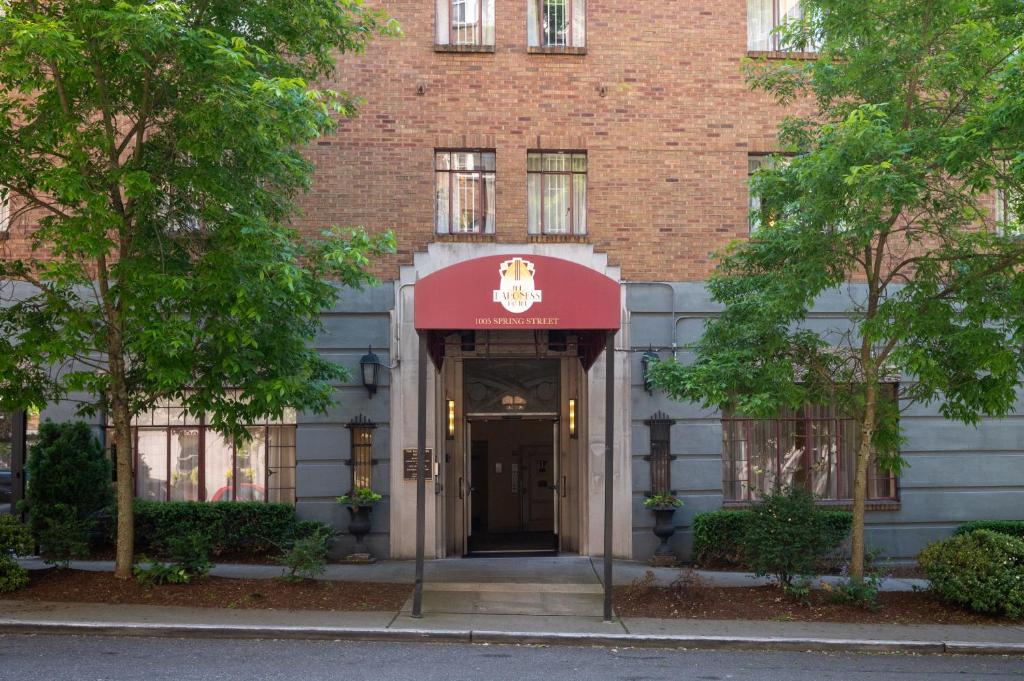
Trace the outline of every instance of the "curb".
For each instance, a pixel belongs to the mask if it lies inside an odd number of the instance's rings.
[[[0,620],[0,634],[69,635],[187,638],[315,640],[523,645],[594,647],[623,647],[708,650],[755,650],[762,651],[996,655],[1024,656],[1024,644],[991,642],[923,641],[824,638],[609,634],[451,630],[428,630],[336,627],[266,626],[58,621]]]

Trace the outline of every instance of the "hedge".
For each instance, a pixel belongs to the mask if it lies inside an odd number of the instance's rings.
[[[135,500],[135,537],[137,551],[161,555],[166,551],[170,540],[196,534],[205,535],[209,540],[212,556],[257,557],[279,554],[293,542],[297,533],[307,531],[307,522],[299,521],[294,507],[286,504],[255,502],[159,502]]]
[[[1024,540],[989,530],[977,530],[967,533],[960,533],[948,539],[930,544],[919,555],[918,560],[933,592],[946,601],[983,613],[1009,616],[1013,618],[1024,618]]]
[[[743,540],[752,521],[753,515],[750,510],[723,510],[696,514],[693,525],[694,539],[693,549],[695,562],[704,566],[723,567],[748,568],[743,559]],[[852,514],[845,511],[832,511],[822,510],[821,514],[826,529],[827,541],[832,544],[839,545],[848,537],[852,526]]]
[[[977,530],[986,530],[1012,536],[1020,539],[1024,539],[1024,520],[1010,521],[991,520],[989,521],[978,521],[970,522],[960,526],[954,533],[954,535],[968,534]]]

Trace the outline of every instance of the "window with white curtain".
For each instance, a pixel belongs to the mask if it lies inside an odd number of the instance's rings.
[[[492,151],[444,151],[435,151],[435,227],[438,234],[492,234],[495,228],[495,172],[496,154]]]
[[[565,47],[583,48],[586,44],[586,0],[527,0],[528,43],[529,47],[548,47],[552,48]]]
[[[4,238],[9,234],[11,223],[11,211],[8,193],[0,186],[0,239]]]
[[[210,428],[208,417],[192,417],[177,404],[165,403],[133,419],[132,434],[135,447],[136,494],[139,498],[157,501],[255,501],[290,503],[295,502],[296,416],[294,410],[286,410],[283,418],[251,424],[247,428],[251,437],[246,443],[237,445]],[[113,443],[112,426],[108,424],[108,443]]]
[[[789,22],[802,18],[801,0],[747,0],[748,11],[747,15],[748,51],[778,51],[785,48],[781,44],[777,29]]]
[[[439,45],[472,46],[493,46],[495,42],[494,0],[436,0],[436,26],[435,43]]]
[[[995,212],[996,230],[999,235],[1004,235],[1011,233],[1021,233],[1020,217],[1016,210],[1015,206],[1021,205],[1024,201],[1018,196],[1015,197],[1014,193],[1003,189],[997,189],[995,200],[996,201]]]
[[[793,486],[802,487],[824,501],[850,501],[853,496],[856,458],[860,442],[860,433],[855,421],[842,415],[832,405],[808,406],[801,409],[785,409],[776,419],[757,419],[726,411],[722,418],[723,440],[723,488],[726,502],[747,502],[756,501],[777,490]],[[869,469],[867,499],[875,501],[898,501],[898,481],[895,474],[872,463]]]
[[[528,173],[527,177],[528,199],[528,233],[532,235],[583,235],[587,233],[587,157],[585,153],[547,152],[528,153]]]

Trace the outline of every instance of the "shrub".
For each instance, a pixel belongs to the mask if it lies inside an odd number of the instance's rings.
[[[184,569],[190,578],[206,576],[212,567],[210,559],[210,542],[208,536],[202,533],[193,533],[182,537],[171,537],[167,543],[167,553],[175,565]]]
[[[804,489],[794,487],[780,493],[770,495],[750,510],[750,521],[742,538],[742,553],[745,563],[759,576],[773,575],[783,589],[792,593],[806,591],[805,579],[815,574],[827,557],[837,550],[846,535],[838,536],[824,512],[815,505],[814,497]]]
[[[983,613],[1004,615],[1014,618],[1024,618],[1024,540],[989,530],[976,530],[966,534],[958,534],[948,539],[930,544],[919,555],[918,560],[935,593],[944,600]]]
[[[31,553],[33,544],[31,535],[27,527],[11,515],[0,515],[0,593],[8,593],[24,587],[28,582],[28,572],[13,559],[14,555]]]
[[[280,564],[288,568],[288,572],[281,577],[286,581],[299,581],[305,579],[313,579],[325,572],[327,559],[329,535],[318,533],[305,538],[297,539],[289,550],[278,559]]]
[[[0,514],[0,555],[8,556],[15,555],[27,555],[32,553],[33,547],[33,540],[28,527],[11,514]]]
[[[979,521],[969,522],[961,526],[955,531],[954,535],[968,534],[977,530],[987,530],[1012,536],[1020,539],[1024,539],[1024,520],[1013,521],[1009,521],[989,520],[991,521]]]
[[[726,510],[696,514],[693,525],[694,540],[694,561],[705,566],[742,566],[743,561],[741,545],[743,537],[750,520],[750,510]]]
[[[28,571],[22,567],[12,558],[6,555],[0,555],[0,593],[9,593],[25,587],[28,583]]]
[[[694,541],[694,561],[704,566],[744,568],[750,567],[744,559],[743,546],[744,538],[753,518],[753,510],[724,510],[697,514],[693,523]],[[840,546],[849,535],[852,524],[852,516],[849,512],[820,509],[817,514],[823,524],[823,529],[828,543],[836,547]]]
[[[64,563],[72,558],[87,554],[90,532],[98,515],[112,503],[111,468],[88,424],[80,422],[59,424],[47,421],[41,425],[38,438],[31,448],[27,462],[27,483],[25,506],[29,528],[42,546],[44,554]]]
[[[253,502],[158,502],[135,500],[135,532],[137,544],[142,551],[153,551],[165,556],[170,540],[201,533],[207,537],[211,556],[258,557],[278,554],[293,541],[299,524],[294,507],[284,504]]]

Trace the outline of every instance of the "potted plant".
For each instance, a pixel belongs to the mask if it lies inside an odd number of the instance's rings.
[[[673,520],[675,511],[683,505],[682,500],[671,494],[655,494],[645,499],[643,503],[645,507],[653,511],[655,518],[654,534],[662,541],[655,551],[652,562],[658,564],[668,564],[675,563],[677,559],[669,545],[669,539],[675,534],[675,526]]]
[[[350,513],[349,533],[356,538],[357,554],[368,554],[363,544],[363,539],[369,532],[371,528],[370,514],[373,506],[383,499],[382,495],[367,487],[354,488],[350,493],[337,498],[338,503],[345,505]]]

